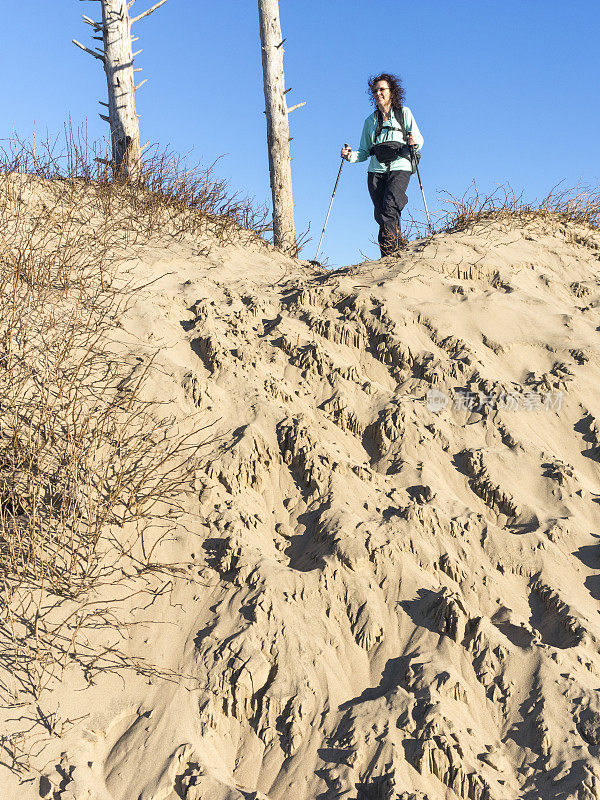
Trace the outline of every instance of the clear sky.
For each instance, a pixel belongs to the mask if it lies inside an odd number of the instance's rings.
[[[356,149],[363,122],[371,107],[366,92],[367,76],[383,70],[402,76],[407,100],[425,138],[421,171],[430,211],[439,212],[444,191],[461,196],[474,180],[484,193],[506,183],[529,200],[545,195],[556,183],[600,185],[600,109],[598,88],[600,69],[600,0],[439,0],[375,3],[353,0],[280,0],[289,104],[308,102],[290,116],[297,231],[310,227],[314,238],[301,255],[312,259],[340,163],[339,149],[346,140]],[[161,144],[208,165],[220,156],[215,173],[230,180],[231,186],[263,202],[270,199],[257,7],[257,0],[172,0],[134,27],[143,52],[135,61],[149,80],[137,95],[142,140]],[[99,100],[106,100],[106,83],[101,64],[70,44],[73,37],[92,47],[91,28],[82,22],[81,12],[98,19],[99,2],[77,0],[30,0],[3,5],[3,41],[0,55],[2,106],[0,138],[9,137],[13,128],[22,135],[58,133],[69,116],[76,127],[86,121],[91,139],[106,136],[106,124],[98,118]],[[377,256],[376,229],[366,188],[366,165],[345,164],[322,249],[333,267]],[[413,178],[409,190],[409,208],[417,217],[423,213],[418,182]],[[137,0],[131,13],[144,11],[154,0]]]

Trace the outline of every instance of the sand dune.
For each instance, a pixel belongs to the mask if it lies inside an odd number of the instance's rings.
[[[600,557],[600,399],[600,233],[571,223],[535,221],[517,227],[493,222],[411,243],[400,256],[327,273],[281,255],[262,243],[214,248],[199,256],[192,240],[123,250],[123,267],[139,284],[156,281],[138,292],[115,334],[132,367],[152,349],[156,360],[145,393],[163,403],[181,430],[200,419],[206,440],[193,484],[171,516],[167,537],[159,521],[145,533],[156,562],[178,566],[137,575],[125,558],[121,577],[94,589],[93,600],[115,607],[116,631],[86,630],[89,648],[118,646],[139,668],[105,668],[90,680],[75,659],[39,696],[3,713],[11,737],[19,729],[14,717],[33,718],[22,746],[33,740],[30,773],[3,771],[4,797],[64,800],[245,800],[258,799],[510,800],[514,798],[600,798]],[[32,712],[34,705],[53,724],[44,726]]]

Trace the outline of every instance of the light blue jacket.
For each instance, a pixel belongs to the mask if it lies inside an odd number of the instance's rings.
[[[384,121],[382,130],[375,143],[374,138],[377,121],[377,115],[376,111],[368,116],[364,122],[362,134],[358,150],[352,151],[348,160],[352,163],[365,161],[369,156],[372,146],[386,141],[396,141],[404,143],[401,126],[393,115],[390,120]],[[372,155],[368,168],[368,172],[379,172],[383,173],[393,170],[400,170],[411,171],[411,165],[408,159],[400,157],[391,162],[389,166],[383,165]],[[417,142],[417,150],[421,151],[424,141],[410,109],[405,105],[402,108],[406,132],[414,137]]]

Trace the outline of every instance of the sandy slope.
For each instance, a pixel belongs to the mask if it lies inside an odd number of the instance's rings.
[[[151,346],[161,351],[151,389],[182,427],[198,412],[209,438],[196,486],[156,551],[157,560],[180,563],[180,571],[148,579],[147,591],[117,603],[122,650],[157,666],[162,675],[107,669],[90,682],[76,662],[41,695],[39,707],[62,722],[32,755],[43,777],[20,784],[5,770],[6,797],[63,800],[209,800],[373,798],[414,799],[600,798],[600,587],[599,424],[600,234],[573,227],[483,227],[412,244],[401,257],[323,274],[261,246],[212,250],[209,256],[194,256],[192,245],[148,246],[131,265],[139,282],[164,276],[141,293],[123,323],[132,360]],[[140,582],[128,573],[98,595],[108,599],[137,592]]]

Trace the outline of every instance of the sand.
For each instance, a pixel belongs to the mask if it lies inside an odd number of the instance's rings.
[[[180,504],[147,528],[146,547],[164,568],[138,575],[126,558],[119,575],[86,598],[111,608],[117,624],[86,629],[86,647],[102,656],[105,668],[86,672],[74,657],[35,699],[21,688],[21,706],[3,709],[2,798],[68,800],[332,800],[600,798],[600,566],[599,233],[571,224],[540,222],[517,226],[483,222],[471,230],[414,242],[399,256],[327,273],[261,245],[213,247],[209,255],[196,255],[193,241],[148,243],[134,255],[124,248],[122,265],[141,283],[156,281],[139,292],[115,333],[133,366],[151,350],[158,355],[146,393],[161,402],[181,431],[200,421],[205,441],[195,478]],[[30,754],[20,775],[6,767],[13,742]],[[11,680],[6,662],[1,680]]]

